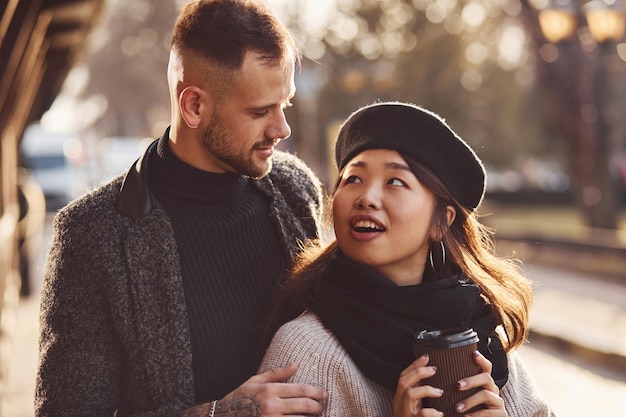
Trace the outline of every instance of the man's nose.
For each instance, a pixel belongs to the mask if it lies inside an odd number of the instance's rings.
[[[277,114],[271,124],[268,128],[266,132],[267,137],[273,139],[286,140],[291,134],[291,129],[287,121],[284,111],[280,110]]]

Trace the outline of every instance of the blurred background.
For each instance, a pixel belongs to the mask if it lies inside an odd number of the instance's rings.
[[[264,0],[295,33],[305,54],[302,69],[296,76],[297,94],[287,115],[293,134],[280,145],[304,159],[327,185],[334,179],[331,146],[340,123],[356,108],[380,100],[410,101],[439,113],[480,155],[488,169],[488,193],[480,212],[482,221],[495,229],[498,253],[516,252],[524,261],[527,273],[536,283],[536,299],[531,316],[531,338],[521,352],[560,416],[626,416],[626,5],[623,0]],[[3,0],[0,6],[0,390],[0,416],[31,417],[37,345],[38,290],[54,212],[79,195],[125,170],[152,139],[160,136],[169,124],[169,99],[165,75],[172,27],[182,0]]]

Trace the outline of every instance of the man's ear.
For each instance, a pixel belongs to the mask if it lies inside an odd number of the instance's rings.
[[[180,92],[179,101],[180,112],[183,119],[189,128],[197,128],[200,124],[203,117],[211,117],[210,113],[206,107],[211,105],[208,101],[208,96],[201,88],[194,86],[188,86]]]

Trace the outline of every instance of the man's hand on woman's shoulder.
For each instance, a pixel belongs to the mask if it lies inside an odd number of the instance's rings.
[[[285,367],[274,369],[249,378],[246,382],[222,399],[217,401],[213,416],[218,417],[266,417],[287,415],[294,416],[315,416],[321,414],[323,407],[323,403],[327,395],[323,389],[305,384],[296,384],[283,382],[295,374],[298,368],[297,364],[291,364]],[[211,417],[212,402],[192,407],[184,411],[181,417]]]

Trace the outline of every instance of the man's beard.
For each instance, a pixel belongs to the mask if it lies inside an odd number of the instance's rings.
[[[253,155],[253,149],[239,149],[235,146],[237,141],[229,137],[222,125],[222,121],[217,112],[215,112],[209,125],[202,136],[202,141],[206,149],[219,160],[229,165],[237,173],[248,176],[252,178],[261,178],[268,174],[272,168],[272,161],[270,157],[267,161],[267,167],[255,163]],[[274,145],[273,141],[267,145]]]

